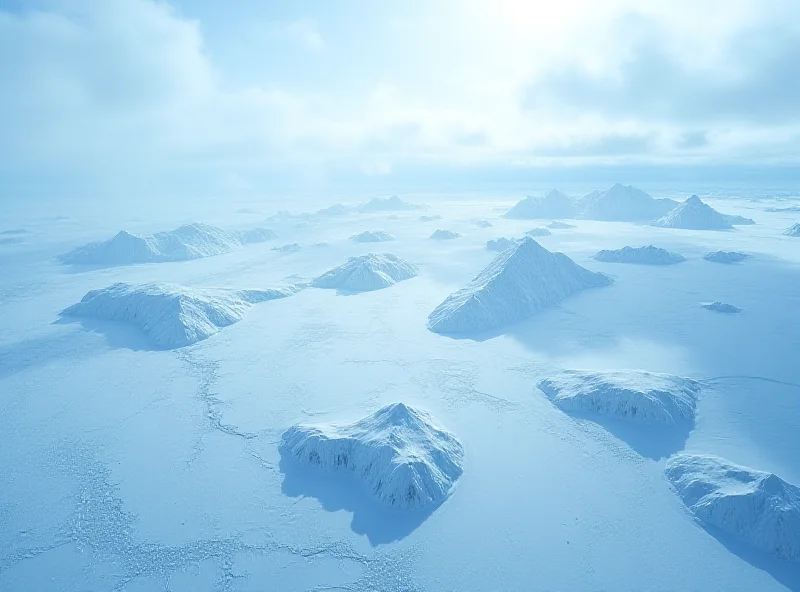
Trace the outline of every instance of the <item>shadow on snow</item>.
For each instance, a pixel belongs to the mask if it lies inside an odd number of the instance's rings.
[[[81,329],[90,334],[102,335],[110,349],[129,349],[135,351],[162,351],[176,348],[159,347],[152,343],[138,328],[123,322],[102,320],[85,317],[81,317],[66,315],[62,315],[51,324],[58,325],[79,325]]]
[[[646,425],[632,422],[613,417],[583,413],[570,412],[569,416],[579,423],[592,423],[604,429],[618,439],[623,441],[638,454],[657,461],[670,456],[685,449],[686,442],[694,428],[694,422],[682,422],[673,426]]]
[[[284,477],[281,489],[286,496],[300,498],[311,497],[317,499],[325,511],[334,512],[342,510],[352,513],[351,529],[357,534],[366,536],[372,547],[403,539],[421,525],[435,510],[438,506],[414,510],[401,509],[389,507],[372,497],[354,475],[347,472],[326,471],[303,466],[282,454],[278,468]]]
[[[729,551],[755,568],[765,572],[792,592],[800,592],[800,563],[793,563],[750,546],[743,542],[712,526],[704,524],[696,520],[699,526],[715,539]]]

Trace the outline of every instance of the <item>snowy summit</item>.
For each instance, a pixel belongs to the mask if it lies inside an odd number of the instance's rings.
[[[527,236],[535,238],[538,237],[551,236],[552,234],[548,229],[544,228],[533,228],[525,233]]]
[[[743,261],[744,260],[750,258],[750,255],[744,253],[732,251],[728,252],[724,251],[717,251],[706,254],[703,259],[710,262],[725,264],[731,264]]]
[[[350,239],[354,242],[360,243],[379,242],[386,242],[395,240],[395,237],[391,234],[387,232],[378,230],[380,231],[367,231],[351,236]]]
[[[429,414],[401,403],[394,403],[380,409],[370,416],[350,424],[297,425],[283,433],[280,451],[302,465],[329,471],[349,471],[364,481],[372,494],[387,505],[403,509],[413,509],[438,505],[446,499],[463,470],[463,446],[453,434],[434,423]]]
[[[590,271],[578,265],[564,254],[551,252],[539,245],[535,240],[526,237],[499,254],[489,265],[464,288],[452,294],[441,303],[428,317],[428,327],[431,331],[444,334],[463,334],[489,330],[522,320],[584,289],[611,285],[612,281],[607,275]]]
[[[686,260],[682,255],[649,245],[635,248],[628,246],[615,250],[601,250],[592,257],[598,261],[608,263],[621,263],[655,265],[666,265],[679,263]]]
[[[438,229],[433,232],[429,238],[435,240],[450,240],[459,238],[462,236],[458,233],[453,231],[447,230]]]
[[[785,560],[796,562],[800,561],[800,488],[785,481],[774,474],[737,465],[719,457],[703,455],[679,454],[667,461],[665,474],[682,500],[697,519],[730,535],[764,552],[775,555]]]
[[[655,199],[643,191],[632,186],[625,186],[618,183],[607,190],[600,193],[589,194],[584,200],[584,209],[580,217],[591,220],[608,221],[649,222],[661,217],[678,205],[675,201],[668,199]]]
[[[252,304],[287,297],[297,291],[291,287],[272,289],[250,290],[238,290],[222,288],[202,289],[162,283],[152,283],[140,285],[117,283],[106,288],[89,291],[81,301],[64,310],[61,315],[130,323],[136,326],[149,337],[156,347],[166,349],[179,348],[205,339],[216,333],[222,328],[233,324],[242,319]]]
[[[576,228],[576,226],[571,224],[559,221],[554,221],[547,225],[547,228],[552,229],[569,229]]]
[[[578,212],[575,200],[555,189],[549,191],[542,197],[537,197],[529,196],[519,202],[504,214],[504,218],[517,219],[563,218],[572,218],[576,216]]]
[[[356,292],[370,291],[388,287],[398,282],[418,276],[418,268],[414,265],[403,260],[391,254],[370,254],[350,258],[346,263],[327,272],[313,281],[314,287]]]
[[[719,301],[713,301],[715,302],[703,303],[700,306],[705,309],[717,312],[733,314],[731,313],[738,313],[742,312],[742,309],[732,304],[726,303]]]
[[[794,237],[800,237],[800,223],[797,223],[792,226],[784,231],[783,234],[787,236]]]
[[[396,211],[412,210],[419,209],[420,206],[406,202],[396,195],[386,198],[373,198],[361,207],[362,212],[373,212]]]
[[[190,260],[227,253],[246,244],[266,241],[276,238],[274,233],[266,229],[255,229],[238,232],[227,231],[210,225],[197,223],[183,226],[171,231],[158,232],[152,235],[139,235],[123,231],[106,241],[89,243],[61,256],[62,263],[74,264],[105,265],[124,265],[142,263]]]
[[[663,217],[655,221],[652,225],[667,228],[698,230],[724,230],[731,229],[732,225],[727,218],[706,204],[696,195],[693,195],[687,199]]]
[[[628,421],[654,425],[670,426],[683,422],[694,422],[697,396],[701,387],[696,381],[678,376],[633,370],[599,372],[585,371],[565,371],[539,382],[537,386],[561,409],[568,412],[577,412],[610,416]]]

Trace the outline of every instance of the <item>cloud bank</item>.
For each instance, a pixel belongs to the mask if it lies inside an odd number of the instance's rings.
[[[100,1],[49,0],[15,12],[0,11],[0,80],[0,127],[0,174],[7,178],[69,175],[95,179],[204,173],[226,186],[249,187],[253,173],[272,169],[313,176],[345,170],[364,175],[386,175],[405,167],[489,167],[516,164],[549,165],[740,163],[795,164],[800,152],[800,110],[794,106],[800,86],[800,6],[793,2],[767,1],[647,3],[646,11],[638,2],[567,0],[557,8],[517,0],[411,3],[407,6],[362,9],[361,20],[351,18],[357,3],[344,1],[336,10],[314,2],[281,14],[249,4],[227,12],[231,29],[251,32],[245,41],[220,29],[214,14],[193,15],[180,5],[148,0]]]

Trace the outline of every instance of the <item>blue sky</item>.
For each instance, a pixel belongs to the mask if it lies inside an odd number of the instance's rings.
[[[0,0],[0,173],[8,194],[73,187],[159,189],[204,187],[220,191],[254,190],[276,183],[399,184],[405,174],[429,178],[506,176],[512,171],[625,169],[794,170],[800,151],[800,3],[793,0],[594,1],[452,0],[377,2],[362,0],[281,2],[189,0],[170,2],[147,0]]]

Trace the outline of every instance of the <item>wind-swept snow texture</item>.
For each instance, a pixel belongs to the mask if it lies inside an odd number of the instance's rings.
[[[440,504],[446,499],[463,470],[463,447],[454,434],[435,424],[428,413],[400,403],[394,403],[380,409],[373,414],[352,424],[300,425],[291,428],[282,435],[281,451],[294,459],[297,463],[330,471],[351,471],[365,482],[371,493],[387,505],[404,509],[416,509]]]
[[[360,243],[381,242],[386,242],[395,240],[395,237],[391,234],[387,232],[378,230],[380,231],[367,231],[351,236],[350,239],[354,242]]]
[[[648,222],[663,216],[679,204],[673,200],[667,199],[655,199],[643,191],[632,186],[624,186],[618,183],[607,190],[597,194],[591,194],[585,198],[584,210],[581,215],[582,218],[601,221]]]
[[[530,237],[536,237],[551,236],[552,234],[548,229],[544,228],[534,228],[524,233]]]
[[[491,239],[486,242],[486,249],[490,251],[498,252],[502,252],[516,243],[517,239],[502,237],[495,239]]]
[[[628,246],[615,250],[601,250],[593,256],[595,260],[608,263],[621,263],[655,265],[661,265],[676,264],[686,260],[682,255],[658,248],[651,245],[649,246],[635,248]]]
[[[568,223],[558,221],[554,221],[547,225],[547,228],[552,229],[569,229],[576,228],[576,226]]]
[[[731,264],[740,262],[751,257],[750,255],[744,253],[732,251],[733,252],[719,251],[706,254],[703,259],[710,262],[726,264]]]
[[[89,291],[81,301],[65,309],[62,315],[131,323],[144,332],[157,347],[167,349],[178,348],[206,339],[223,328],[241,320],[250,306],[256,303],[289,296],[297,290],[291,287],[259,290],[200,289],[171,284],[155,283],[136,285],[117,283],[106,288]]]
[[[464,334],[489,330],[522,320],[549,306],[556,304],[571,295],[584,289],[610,285],[613,281],[604,274],[592,272],[578,265],[563,253],[552,253],[538,244],[535,240],[526,237],[501,253],[476,277],[464,288],[452,294],[441,303],[428,317],[428,328],[433,332],[445,334]]]
[[[697,396],[700,390],[699,383],[690,379],[672,375],[633,370],[603,372],[583,371],[564,371],[553,377],[542,380],[537,385],[559,408],[567,412],[595,414],[651,425],[671,426],[675,424],[694,421]]]
[[[438,229],[433,232],[429,238],[436,240],[450,240],[460,238],[462,234],[448,230]]]
[[[736,306],[731,304],[718,301],[707,303],[702,303],[700,306],[705,309],[717,312],[726,313],[738,313],[742,311],[742,309]]]
[[[698,520],[767,553],[773,554],[785,560],[796,562],[800,561],[800,489],[773,474],[737,465],[719,457],[704,455],[678,454],[668,461],[665,470],[665,475],[688,508]]]
[[[226,253],[249,243],[261,242],[275,238],[275,234],[266,229],[256,229],[240,232],[231,232],[209,225],[196,223],[179,227],[175,230],[156,233],[152,235],[136,235],[123,230],[107,241],[89,243],[61,256],[60,260],[65,263],[72,264],[105,265],[121,265],[156,262],[179,261],[202,258]]]
[[[520,201],[505,213],[503,217],[514,219],[566,218],[574,218],[578,213],[576,202],[572,198],[557,190],[554,189],[547,192],[544,197],[538,197],[530,196]]]
[[[361,210],[365,212],[400,211],[420,209],[421,206],[409,203],[404,201],[396,195],[386,198],[374,198],[362,206]]]
[[[783,232],[784,235],[792,237],[800,237],[800,223],[797,223]]]
[[[663,217],[655,221],[652,225],[667,228],[672,228],[696,230],[724,230],[731,229],[732,225],[727,218],[706,204],[696,195],[692,195]]]
[[[327,272],[313,281],[315,287],[357,292],[377,290],[391,286],[400,281],[406,280],[417,276],[419,272],[416,266],[391,254],[370,254],[350,258],[346,263]]]

